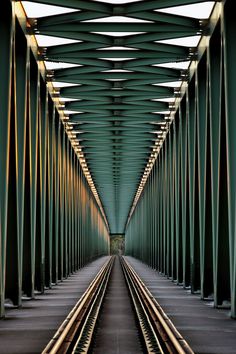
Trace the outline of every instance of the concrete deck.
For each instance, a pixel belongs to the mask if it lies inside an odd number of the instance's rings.
[[[236,321],[230,318],[229,310],[213,308],[213,303],[208,301],[201,301],[199,295],[191,294],[189,290],[184,289],[138,260],[127,256],[126,259],[139,275],[148,288],[179,331],[185,338],[196,354],[236,354]]]
[[[45,294],[37,295],[35,299],[29,300],[23,300],[23,308],[9,308],[6,312],[6,318],[0,321],[0,354],[34,354],[41,353],[67,315],[79,299],[97,273],[108,258],[107,256],[98,259],[92,262],[63,281],[54,286],[51,290],[46,290]]]

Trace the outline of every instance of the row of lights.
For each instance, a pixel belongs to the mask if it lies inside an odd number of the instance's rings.
[[[73,122],[69,122],[69,115],[64,112],[65,107],[65,103],[60,101],[59,90],[53,87],[52,83],[48,83],[48,87],[55,104],[58,110],[60,118],[63,123],[65,127],[65,130],[73,148],[78,158],[83,171],[84,175],[93,194],[102,215],[106,224],[106,225],[109,230],[109,225],[99,196],[97,190],[95,186],[90,172],[81,146],[77,135],[80,131],[75,130],[73,126]]]
[[[167,120],[170,122],[165,122],[160,128],[164,131],[161,133],[157,134],[157,138],[156,140],[148,161],[142,176],[139,186],[135,195],[134,199],[129,215],[127,222],[127,226],[133,213],[147,181],[153,167],[158,156],[162,146],[168,133],[171,123],[172,120],[173,122],[175,110],[175,104],[171,103],[171,109],[170,114],[165,116],[165,120]]]
[[[103,208],[97,191],[95,186],[91,175],[81,146],[77,138],[77,134],[81,132],[73,129],[73,123],[69,121],[69,116],[65,111],[65,103],[60,101],[59,92],[55,87],[54,89],[56,94],[52,95],[55,97],[57,96],[58,100],[56,100],[57,107],[62,120],[66,126],[66,131],[69,138],[76,154],[80,162],[81,167],[93,194],[102,214],[106,224],[109,230],[109,225]],[[175,102],[169,102],[169,114],[165,116],[166,122],[162,123],[160,128],[157,132],[157,138],[144,171],[143,175],[136,193],[134,199],[129,215],[127,223],[128,224],[137,204],[145,185],[156,160],[170,127],[170,123],[174,118],[174,114],[176,109],[176,105],[181,95],[179,90],[175,90]]]
[[[187,76],[186,74],[179,89],[174,89],[174,96],[175,100],[173,102],[169,102],[169,109],[170,111],[168,115],[165,115],[166,122],[161,126],[163,133],[158,135],[156,140],[148,162],[145,168],[143,175],[136,193],[134,199],[128,218],[126,225],[127,226],[135,209],[139,199],[141,195],[148,178],[156,160],[167,135],[171,125],[171,122],[174,120],[176,111],[180,103],[182,97],[185,92],[188,85],[187,82]]]
[[[68,121],[70,117],[64,113],[64,103],[59,102],[58,106],[59,110],[63,115],[62,120],[66,121],[66,131],[69,138],[76,154],[79,160],[84,174],[87,180],[91,190],[99,207],[108,228],[109,228],[108,222],[97,191],[95,186],[91,175],[81,146],[77,137],[77,133],[81,133],[73,129],[73,123]],[[131,208],[128,220],[128,223],[134,211],[141,194],[156,160],[169,129],[170,124],[167,121],[159,125],[161,125],[160,129],[157,133],[157,138],[144,171],[143,175],[136,193],[134,199],[133,204]],[[173,114],[175,111],[175,102],[169,104],[170,114],[165,116],[165,119],[169,121],[173,120],[174,116]]]
[[[68,131],[66,128],[67,134],[71,142],[71,144],[78,158],[83,171],[85,177],[97,203],[99,207],[108,229],[109,229],[109,227],[107,219],[103,208],[101,203],[100,198],[94,183],[90,172],[86,161],[85,156],[82,150],[82,146],[80,144],[78,139],[77,138],[76,131],[72,130],[73,128]]]
[[[68,129],[66,129],[69,138],[76,154],[79,160],[85,176],[91,189],[93,194],[102,214],[108,229],[109,227],[106,216],[103,209],[99,196],[95,187],[90,173],[88,169],[84,155],[82,151],[82,148],[77,140],[76,134],[73,130],[72,126]],[[46,76],[49,80],[47,82],[47,86],[50,94],[58,111],[61,120],[65,126],[69,120],[69,115],[64,111],[65,107],[65,103],[60,100],[59,89],[53,86],[52,82],[53,73],[47,72],[46,67],[43,60],[38,60],[38,66],[43,75],[47,73]],[[25,11],[20,3],[16,5],[15,11],[16,9],[16,14],[20,19],[25,18]],[[34,52],[36,47],[38,49],[38,44],[34,35],[33,34],[29,36],[31,46]],[[38,52],[34,54],[38,56]]]
[[[55,103],[56,103],[60,116],[66,127],[66,131],[69,139],[70,139],[72,146],[80,162],[81,167],[96,201],[100,209],[102,215],[109,230],[109,225],[103,208],[97,191],[95,186],[91,175],[81,146],[77,137],[77,135],[81,131],[76,131],[73,126],[73,122],[69,122],[69,115],[65,110],[65,102],[60,101],[59,90],[52,86],[54,91],[53,97],[56,97]],[[143,190],[152,169],[168,132],[170,124],[166,121],[166,122],[161,124],[160,130],[157,131],[157,138],[144,171],[143,175],[136,193],[134,199],[133,204],[130,211],[127,223],[128,224]],[[175,102],[169,102],[169,107],[170,113],[164,117],[169,121],[173,120],[176,106],[176,102],[177,102],[180,96],[178,89],[175,93]],[[50,82],[50,86],[52,85]]]

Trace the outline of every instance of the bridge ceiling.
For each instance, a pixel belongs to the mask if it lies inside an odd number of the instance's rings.
[[[163,139],[163,133],[167,130],[171,108],[183,80],[187,80],[187,68],[195,53],[195,47],[206,26],[206,21],[200,16],[189,16],[187,5],[194,4],[199,9],[208,6],[208,13],[212,7],[213,2],[186,0],[107,1],[75,0],[43,0],[39,1],[22,2],[26,9],[29,5],[38,3],[60,7],[58,12],[54,7],[51,15],[47,15],[47,6],[43,16],[34,16],[30,21],[33,33],[37,36],[40,49],[40,54],[48,69],[48,80],[53,82],[55,88],[59,93],[63,108],[68,118],[66,126],[75,146],[79,144],[102,203],[112,233],[122,233],[136,192],[147,165]],[[40,45],[40,40],[54,36],[53,43]],[[174,9],[178,5],[186,6]],[[186,40],[181,42],[180,37]]]

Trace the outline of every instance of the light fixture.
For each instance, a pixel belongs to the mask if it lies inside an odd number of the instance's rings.
[[[154,11],[160,12],[177,15],[190,17],[198,19],[205,19],[209,18],[215,3],[214,1],[205,1],[207,2],[203,2],[195,4],[184,5],[176,6],[155,10]]]
[[[23,1],[21,2],[24,8],[26,14],[28,18],[36,18],[45,17],[45,13],[48,16],[76,12],[80,10],[65,7],[42,4],[33,3],[30,1]]]

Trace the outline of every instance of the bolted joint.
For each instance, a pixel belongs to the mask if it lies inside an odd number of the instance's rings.
[[[206,33],[209,32],[209,19],[201,19],[200,21],[199,19],[199,23],[200,31],[203,32],[204,35],[208,34]]]
[[[44,56],[46,56],[47,48],[45,47],[38,47],[38,51],[39,55]]]
[[[194,48],[190,48],[189,53],[189,59],[192,60],[198,60],[198,52],[197,48],[193,47]]]
[[[44,56],[42,53],[38,53],[37,58],[38,61],[42,61],[46,60],[45,54]]]
[[[182,70],[180,75],[181,77],[181,79],[185,80],[183,81],[188,81],[189,79],[189,71],[187,70]]]
[[[180,89],[175,88],[174,91],[174,95],[176,98],[180,98],[181,96],[181,94]]]
[[[52,98],[59,98],[60,96],[59,89],[57,92],[56,90],[52,93],[51,94]]]
[[[49,76],[46,76],[45,80],[46,78],[46,82],[53,82],[53,77]]]
[[[54,71],[50,70],[47,70],[46,75],[46,81],[52,81],[54,75]]]
[[[37,28],[37,19],[31,18],[27,20],[27,25],[26,30],[27,34],[32,35],[33,35],[39,32]]]
[[[26,34],[29,35],[33,35],[37,34],[37,30],[36,27],[28,26],[26,28]]]
[[[123,6],[114,6],[113,9],[112,13],[114,17],[114,15],[124,15],[126,14],[125,7]]]

